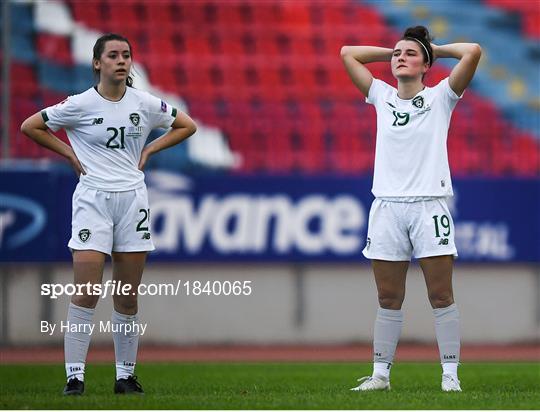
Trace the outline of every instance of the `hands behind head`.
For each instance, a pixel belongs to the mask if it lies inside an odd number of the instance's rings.
[[[432,47],[433,55],[433,61],[432,66],[438,57],[439,57],[437,53],[438,47],[438,46],[433,43],[430,43],[431,49]]]

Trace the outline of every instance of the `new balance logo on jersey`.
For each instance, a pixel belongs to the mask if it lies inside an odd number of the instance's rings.
[[[131,113],[129,117],[130,120],[134,126],[138,126],[140,121],[140,117],[138,113]]]
[[[149,232],[145,232],[144,234],[143,232],[142,239],[150,240],[149,239],[151,238],[151,234]]]
[[[93,125],[98,125],[103,123],[103,118],[94,118],[92,124]]]
[[[447,238],[444,238],[440,240],[438,245],[448,245],[448,243],[449,243]]]

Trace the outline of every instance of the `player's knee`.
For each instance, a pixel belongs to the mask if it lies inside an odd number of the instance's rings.
[[[85,308],[95,308],[99,299],[99,296],[89,295],[78,295],[76,294],[72,296],[71,301],[74,305]]]
[[[433,308],[444,308],[449,306],[454,303],[453,295],[451,291],[446,291],[444,292],[430,293],[429,297],[430,303]]]
[[[137,296],[124,296],[120,297],[115,295],[114,304],[115,309],[121,313],[136,313],[138,306]]]
[[[389,295],[383,295],[379,294],[378,299],[380,308],[387,309],[397,310],[401,309],[401,308],[404,298],[403,296]]]

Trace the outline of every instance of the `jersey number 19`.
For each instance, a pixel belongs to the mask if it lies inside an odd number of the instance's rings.
[[[392,126],[402,126],[406,125],[409,121],[410,117],[409,113],[402,113],[394,111],[393,110],[394,120]]]

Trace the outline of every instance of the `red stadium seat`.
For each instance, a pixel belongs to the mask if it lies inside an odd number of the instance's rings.
[[[11,96],[23,96],[29,98],[35,98],[39,92],[39,88],[34,70],[32,66],[16,63],[17,62],[11,64],[11,75],[12,79],[11,88]]]
[[[539,39],[540,37],[540,9],[537,1],[531,0],[486,0],[486,3],[491,6],[503,8],[507,10],[517,12],[521,15],[523,23],[522,28],[523,33],[532,38]]]
[[[42,58],[54,61],[61,64],[68,65],[73,64],[70,41],[70,39],[64,36],[55,35],[46,33],[39,33],[36,38],[37,42],[37,48],[39,56]]]

